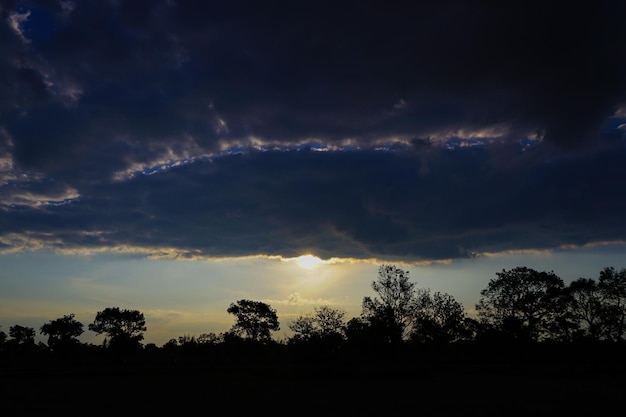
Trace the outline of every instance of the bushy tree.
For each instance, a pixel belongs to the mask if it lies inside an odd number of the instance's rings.
[[[89,330],[93,331],[99,334],[106,333],[109,338],[108,344],[110,348],[125,349],[139,348],[144,337],[143,333],[147,330],[145,323],[145,319],[143,314],[137,310],[121,309],[117,307],[110,307],[98,312],[94,322],[88,325]]]
[[[257,301],[243,299],[231,304],[228,308],[227,313],[235,315],[236,321],[229,332],[233,335],[246,338],[255,341],[259,341],[266,342],[271,341],[271,332],[280,330],[280,327],[276,310],[269,305],[265,303]]]
[[[77,338],[84,332],[83,328],[83,324],[75,320],[75,316],[73,313],[51,321],[41,326],[40,331],[41,334],[48,335],[48,345],[50,349],[58,351],[68,349],[81,343]]]
[[[27,351],[35,349],[35,329],[30,327],[18,325],[14,325],[9,327],[9,333],[10,339],[6,343],[7,347],[17,350],[22,351]]]
[[[515,339],[537,341],[551,336],[551,329],[558,326],[559,318],[564,313],[563,292],[564,284],[561,278],[552,272],[539,272],[533,269],[525,267],[517,267],[510,270],[506,270],[496,273],[497,278],[490,280],[487,288],[481,291],[481,297],[476,307],[481,323],[496,329],[506,335]]]
[[[414,312],[416,319],[411,335],[413,341],[424,343],[448,343],[457,341],[468,337],[468,332],[465,326],[466,315],[463,306],[450,295],[445,293],[436,292],[432,295],[429,289],[417,290],[416,302]]]

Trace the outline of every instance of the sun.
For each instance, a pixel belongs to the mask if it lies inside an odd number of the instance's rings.
[[[308,255],[304,255],[294,258],[295,261],[297,261],[298,265],[303,268],[308,269],[312,269],[322,264],[325,264],[323,260],[313,255],[307,254]]]

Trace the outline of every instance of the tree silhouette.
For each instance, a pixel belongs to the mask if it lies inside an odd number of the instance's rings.
[[[603,268],[597,281],[581,277],[565,287],[562,280],[552,272],[539,272],[525,266],[499,272],[482,292],[477,308],[478,319],[467,317],[462,305],[448,294],[417,288],[409,281],[408,272],[392,265],[382,265],[372,286],[377,297],[364,297],[362,314],[345,322],[346,310],[328,306],[316,307],[313,313],[298,317],[288,325],[295,335],[285,341],[273,342],[270,332],[280,330],[277,312],[266,303],[244,299],[230,304],[227,312],[237,319],[230,331],[218,334],[204,333],[197,337],[189,334],[171,339],[160,348],[152,343],[142,348],[143,333],[146,329],[144,315],[136,310],[125,310],[115,307],[98,312],[88,330],[108,335],[103,344],[111,351],[89,344],[81,344],[77,338],[83,333],[83,325],[70,314],[42,324],[40,333],[48,336],[48,348],[53,352],[80,352],[78,366],[82,368],[92,353],[96,362],[112,353],[114,358],[122,352],[124,368],[130,359],[149,358],[141,365],[165,363],[169,366],[212,367],[260,365],[258,369],[289,364],[304,364],[307,371],[316,371],[323,363],[347,373],[371,363],[375,370],[392,369],[399,364],[415,367],[420,360],[414,353],[432,353],[433,366],[455,364],[464,358],[489,364],[515,357],[516,363],[543,366],[545,359],[553,360],[557,349],[566,366],[581,360],[584,365],[620,366],[624,347],[626,312],[626,269]],[[0,332],[0,364],[18,367],[28,364],[38,365],[58,356],[45,354],[45,344],[34,345],[35,329],[14,325],[7,334]],[[74,355],[61,355],[63,366],[70,364]],[[64,350],[80,346],[80,350]],[[504,350],[501,341],[508,343]]]
[[[415,284],[409,281],[409,272],[392,265],[380,265],[377,280],[373,281],[371,285],[378,297],[364,297],[362,305],[362,318],[375,328],[379,334],[385,338],[388,342],[397,343],[408,337],[415,322],[415,316],[414,312],[416,297]]]
[[[106,308],[102,311],[98,312],[94,322],[88,325],[89,330],[93,331],[99,334],[106,333],[109,337],[109,347],[117,349],[131,349],[141,347],[140,343],[144,337],[143,332],[147,330],[143,313],[136,310],[121,309],[116,306],[111,308]]]
[[[308,315],[310,316],[300,316],[292,321],[288,327],[295,333],[291,340],[298,341],[308,341],[317,335],[319,330],[317,326],[316,320],[314,316]]]
[[[261,341],[266,342],[271,340],[271,331],[278,331],[280,328],[277,313],[270,305],[262,302],[243,299],[235,303],[231,303],[227,310],[228,314],[233,314],[236,318],[236,323],[231,327],[230,333],[239,337],[243,336],[248,339],[255,341]]]
[[[623,268],[618,271],[611,267],[607,267],[601,271],[598,282],[598,287],[602,295],[603,303],[604,307],[603,312],[603,318],[605,322],[606,330],[606,336],[609,340],[618,341],[623,341],[626,329],[626,269]]]
[[[559,316],[564,312],[563,283],[562,279],[552,272],[539,272],[527,267],[517,267],[510,270],[506,270],[496,273],[497,278],[490,280],[487,288],[481,291],[481,297],[476,307],[481,323],[495,328],[504,334],[515,339],[535,341],[550,336],[550,329],[557,326]]]
[[[567,309],[574,324],[572,339],[581,339],[598,340],[602,339],[607,332],[604,317],[604,305],[602,293],[595,280],[587,278],[580,278],[571,282],[565,290],[568,298]]]
[[[346,340],[346,334],[345,332],[346,324],[344,319],[346,311],[342,309],[335,308],[328,306],[323,306],[315,308],[313,315],[301,316],[297,318],[290,323],[289,327],[295,334],[287,341],[292,346],[297,345],[299,351],[307,355],[312,356],[320,357],[320,354],[335,353],[343,346]]]
[[[83,324],[75,320],[75,316],[73,313],[60,318],[50,321],[40,327],[40,334],[48,335],[48,345],[51,350],[56,351],[60,351],[74,347],[80,343],[77,338],[84,332],[83,328]]]
[[[321,335],[326,336],[338,334],[339,335],[343,335],[344,327],[345,326],[344,319],[346,311],[342,309],[329,307],[330,306],[323,306],[315,308],[315,316]]]
[[[290,323],[289,328],[295,333],[294,338],[301,340],[308,340],[314,337],[320,338],[333,337],[338,336],[344,338],[345,325],[344,318],[346,314],[346,310],[334,308],[327,306],[321,306],[314,309],[313,315],[309,316],[300,316]]]
[[[448,343],[466,338],[468,334],[465,324],[466,315],[462,305],[454,299],[451,295],[443,293],[437,292],[431,295],[429,290],[421,290],[417,292],[414,312],[416,319],[415,325],[411,335],[411,340],[418,342],[425,342]]]
[[[9,336],[12,338],[6,342],[7,346],[16,350],[25,351],[34,349],[35,345],[35,329],[30,327],[18,325],[14,325],[9,328]]]

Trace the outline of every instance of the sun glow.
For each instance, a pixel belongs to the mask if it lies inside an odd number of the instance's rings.
[[[320,265],[325,263],[323,260],[313,255],[307,254],[308,255],[304,255],[294,258],[293,258],[297,263],[300,267],[307,269],[312,269]]]

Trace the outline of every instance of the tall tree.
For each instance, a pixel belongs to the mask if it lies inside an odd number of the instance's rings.
[[[625,337],[626,327],[626,269],[617,270],[612,267],[607,267],[601,271],[598,282],[598,287],[602,295],[604,312],[604,319],[606,327],[605,333],[607,338],[614,341],[623,341]]]
[[[362,305],[362,318],[379,330],[380,334],[386,338],[388,342],[399,342],[407,338],[410,333],[415,322],[415,309],[416,293],[415,284],[409,281],[409,272],[393,265],[383,265],[379,267],[377,280],[373,281],[371,285],[377,296],[373,298],[369,297],[364,297]]]
[[[606,330],[603,297],[602,293],[595,280],[588,278],[580,278],[571,282],[566,288],[568,299],[567,307],[574,325],[574,338],[582,338],[594,340],[600,340],[606,334]]]
[[[84,332],[83,328],[83,324],[75,320],[75,315],[73,313],[48,322],[41,326],[40,331],[41,334],[48,335],[48,347],[54,351],[63,350],[79,344],[80,343],[77,338]]]
[[[99,334],[106,333],[109,337],[109,348],[130,349],[140,347],[140,343],[144,337],[143,333],[147,330],[143,313],[137,310],[121,309],[117,307],[109,307],[97,313],[95,320],[88,326],[89,330],[93,331]]]
[[[242,336],[250,340],[267,342],[271,340],[271,331],[279,331],[280,327],[276,310],[269,305],[262,302],[243,299],[231,304],[228,308],[227,313],[235,315],[236,321],[230,331],[233,335]]]
[[[539,272],[533,269],[525,267],[517,267],[510,270],[506,270],[496,273],[497,278],[490,280],[487,288],[481,291],[481,297],[476,307],[479,318],[483,324],[493,327],[517,339],[537,340],[551,336],[550,329],[554,328],[564,310],[563,301],[563,292],[564,284],[561,278],[552,272]]]

